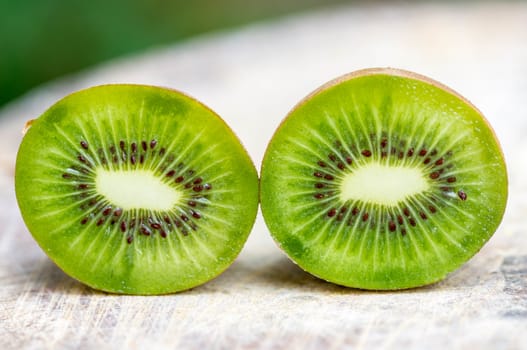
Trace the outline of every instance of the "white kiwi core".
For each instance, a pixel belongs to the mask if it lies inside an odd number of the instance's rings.
[[[151,171],[145,170],[136,170],[132,171],[120,170],[108,170],[100,168],[96,170],[96,186],[97,190],[101,195],[105,196],[108,201],[124,209],[145,209],[163,211],[167,211],[173,208],[178,202],[181,196],[180,192],[163,182],[155,175]]]
[[[373,203],[383,205],[393,206],[410,196],[425,191],[429,188],[429,184],[420,168],[399,166],[390,166],[377,163],[369,163],[346,175],[342,180],[340,190],[340,198],[343,202],[356,200],[360,200],[367,203]]]

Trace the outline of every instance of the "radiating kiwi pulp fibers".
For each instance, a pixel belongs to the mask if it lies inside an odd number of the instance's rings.
[[[230,265],[241,249],[254,222],[258,201],[258,183],[256,171],[248,155],[227,125],[213,112],[198,102],[176,91],[156,87],[133,85],[107,85],[80,91],[62,99],[32,123],[23,140],[18,153],[16,169],[16,194],[24,220],[35,239],[52,260],[67,273],[92,287],[111,292],[135,294],[152,294],[169,293],[194,287],[215,277]]]
[[[353,73],[332,81],[310,95],[295,107],[278,128],[267,149],[261,169],[261,204],[265,220],[273,237],[292,260],[305,270],[323,279],[342,285],[367,289],[402,289],[428,284],[440,280],[473,256],[494,233],[503,216],[507,197],[507,175],[502,153],[492,130],[479,111],[455,92],[428,78],[397,69],[372,69]]]

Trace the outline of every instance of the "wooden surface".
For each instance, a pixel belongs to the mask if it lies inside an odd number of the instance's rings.
[[[394,5],[346,6],[203,37],[178,46],[155,49],[138,56],[118,60],[40,88],[0,110],[0,349],[77,349],[156,348],[294,349],[362,348],[441,349],[527,349],[527,133],[527,3],[493,3],[480,4],[452,5],[428,4],[416,6]],[[393,66],[413,70],[437,79],[465,95],[487,115],[503,145],[510,172],[510,200],[503,223],[488,244],[474,258],[442,282],[432,286],[401,292],[370,292],[348,289],[317,280],[293,265],[274,245],[260,216],[249,240],[238,260],[221,277],[188,292],[160,297],[115,296],[93,291],[65,275],[45,257],[23,225],[14,199],[13,172],[15,155],[24,121],[39,115],[59,97],[81,88],[108,82],[136,82],[175,87],[199,98],[223,116],[244,142],[257,166],[276,125],[296,102],[320,84],[343,73],[370,66]]]

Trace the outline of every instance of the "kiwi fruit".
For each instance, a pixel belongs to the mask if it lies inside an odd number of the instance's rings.
[[[429,284],[440,280],[471,258],[495,232],[503,216],[507,198],[507,174],[502,152],[492,129],[479,111],[465,99],[450,89],[424,76],[398,69],[381,68],[358,71],[333,80],[303,99],[285,118],[268,145],[261,168],[261,207],[265,221],[274,239],[290,258],[303,269],[320,278],[341,285],[363,289],[378,290],[405,289]]]
[[[228,126],[212,111],[197,101],[177,91],[151,86],[119,84],[94,87],[71,94],[56,103],[30,125],[22,141],[17,155],[15,177],[16,196],[22,216],[30,232],[47,255],[67,274],[96,289],[109,292],[129,294],[166,294],[191,288],[214,278],[230,265],[243,247],[255,219],[258,205],[258,179],[256,170],[246,151]]]

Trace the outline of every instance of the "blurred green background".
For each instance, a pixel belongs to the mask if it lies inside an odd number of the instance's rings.
[[[339,0],[266,0],[262,1],[238,0],[197,0],[193,1],[173,0],[114,0],[94,0],[90,1],[70,0],[0,0],[0,107],[35,86],[62,75],[76,71],[102,61],[115,57],[146,49],[153,46],[173,43],[195,35],[219,29],[243,25],[251,22],[345,1]]]

